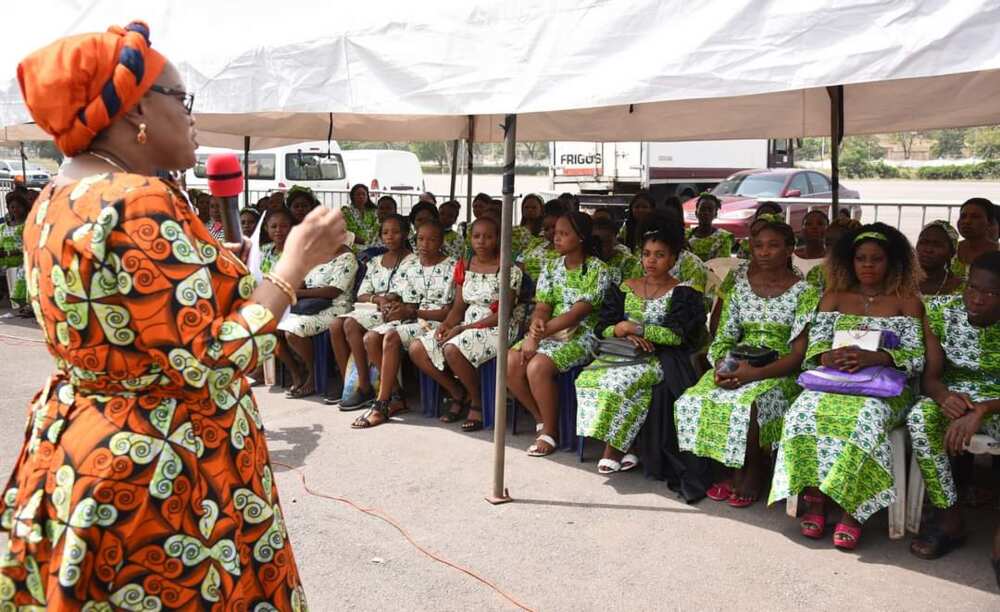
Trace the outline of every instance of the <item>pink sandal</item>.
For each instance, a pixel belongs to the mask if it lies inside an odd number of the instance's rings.
[[[861,527],[853,527],[837,522],[833,536],[833,542],[834,546],[842,550],[853,551],[857,546],[862,531]],[[837,535],[845,535],[851,539],[840,539]]]
[[[800,531],[803,536],[815,539],[822,538],[825,531],[826,523],[826,514],[808,513],[803,515],[800,521]],[[823,498],[811,495],[804,495],[802,499],[808,503],[816,504],[824,502]]]
[[[725,482],[720,482],[712,485],[706,492],[707,497],[714,501],[721,502],[729,500],[733,494],[733,490],[730,484]]]

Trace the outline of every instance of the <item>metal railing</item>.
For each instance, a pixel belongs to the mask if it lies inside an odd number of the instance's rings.
[[[894,227],[907,236],[911,244],[915,244],[921,230],[928,222],[940,219],[948,220],[952,225],[956,225],[963,201],[937,200],[890,199],[870,200],[863,199],[840,199],[839,203],[841,210],[847,209],[852,211],[852,216],[863,223],[881,222]],[[804,210],[811,210],[817,207],[828,212],[833,200],[826,198],[764,198],[759,201],[775,202],[784,205],[792,205],[805,206]],[[786,219],[790,219],[795,206],[786,206]],[[858,206],[861,212],[855,214]]]

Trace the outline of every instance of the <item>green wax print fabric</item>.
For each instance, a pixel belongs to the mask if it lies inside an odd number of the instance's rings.
[[[771,503],[797,493],[808,487],[816,487],[862,523],[875,512],[890,505],[895,500],[891,448],[887,438],[891,430],[903,423],[914,398],[911,390],[907,387],[901,395],[889,399],[809,391],[802,392],[785,415],[770,497]],[[838,330],[873,329],[893,332],[900,340],[898,347],[884,350],[893,357],[895,365],[914,378],[923,368],[923,337],[921,320],[905,316],[881,317],[865,317],[834,312],[818,312],[812,324],[806,366],[817,367],[820,355],[831,349],[834,332]]]
[[[756,408],[756,418],[760,432],[759,439],[762,448],[772,448],[777,442],[781,433],[783,415],[800,391],[794,375],[755,381],[734,389],[722,389],[715,384],[714,370],[710,370],[676,402],[674,412],[680,449],[712,459],[731,467],[741,467],[744,461],[752,408]],[[782,355],[787,355],[792,341],[806,331],[820,299],[816,289],[801,280],[782,294],[772,298],[763,298],[755,295],[745,274],[736,276],[728,294],[723,297],[724,303],[722,318],[709,354],[711,362],[715,363],[737,344],[745,344],[777,350]]]
[[[1000,399],[1000,322],[984,328],[974,326],[969,322],[962,296],[947,295],[928,298],[925,302],[930,328],[941,344],[945,359],[943,380],[950,391],[969,395],[974,403]],[[926,484],[928,496],[933,505],[942,508],[950,507],[957,502],[957,492],[949,458],[944,447],[944,435],[951,422],[934,400],[923,396],[908,414],[907,423],[911,435],[912,447]],[[1000,441],[1000,414],[993,414],[984,420],[980,431]]]

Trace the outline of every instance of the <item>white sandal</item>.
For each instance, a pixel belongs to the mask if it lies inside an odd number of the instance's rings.
[[[527,450],[528,456],[535,457],[543,457],[552,454],[556,449],[557,445],[555,440],[550,436],[546,434],[541,434],[535,440],[536,444],[531,445]],[[549,445],[550,450],[546,451],[541,451],[537,443],[539,442],[543,442]]]
[[[610,474],[621,471],[622,466],[619,462],[609,458],[601,458],[598,463],[598,472],[601,474]]]
[[[626,472],[636,467],[639,463],[639,459],[636,455],[632,453],[627,453],[623,458],[621,462],[621,467],[619,471]]]

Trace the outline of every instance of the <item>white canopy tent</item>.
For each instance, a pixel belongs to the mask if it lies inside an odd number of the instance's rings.
[[[44,41],[70,33],[99,30],[140,17],[150,23],[153,45],[177,64],[195,98],[202,144],[221,144],[232,136],[236,148],[251,143],[323,139],[446,140],[462,138],[483,142],[507,141],[503,245],[510,245],[514,131],[525,140],[682,140],[820,136],[970,126],[1000,123],[1000,3],[996,0],[898,0],[890,3],[867,0],[728,0],[724,2],[569,0],[495,2],[475,0],[416,3],[393,0],[324,4],[300,0],[271,3],[222,0],[192,5],[180,2],[144,3],[102,0],[82,5],[66,0],[8,6],[4,16],[12,23],[38,23],[37,27],[9,29],[0,61],[0,74],[13,75],[17,61]],[[29,120],[14,79],[0,89],[0,118],[9,140],[26,137],[16,126]],[[502,498],[505,352],[501,350],[497,370],[497,477],[493,497]],[[501,325],[510,306],[502,299]],[[503,273],[509,273],[509,256],[505,253]]]

